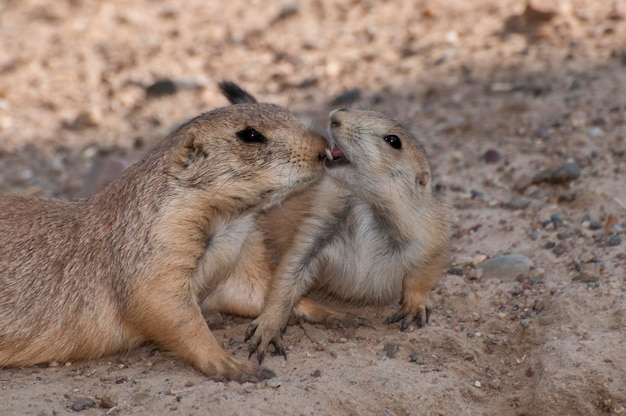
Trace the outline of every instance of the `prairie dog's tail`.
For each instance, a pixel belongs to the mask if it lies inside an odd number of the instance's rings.
[[[229,81],[221,81],[218,85],[221,91],[231,104],[253,103],[257,103],[257,99],[233,82]]]

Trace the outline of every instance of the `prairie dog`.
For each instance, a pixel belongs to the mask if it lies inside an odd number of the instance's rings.
[[[259,218],[259,225],[280,259],[261,315],[250,324],[245,338],[250,340],[250,354],[257,352],[260,363],[270,342],[278,353],[284,353],[280,331],[286,324],[291,311],[302,296],[311,291],[317,291],[351,303],[387,303],[400,298],[400,309],[386,321],[392,323],[401,321],[401,328],[405,330],[414,319],[420,327],[428,320],[427,302],[429,291],[441,274],[447,259],[451,222],[449,208],[433,194],[429,162],[422,145],[399,123],[379,112],[338,109],[329,114],[330,146],[325,164],[327,175],[307,193],[294,197]],[[285,226],[279,226],[290,214],[297,215]]]
[[[199,116],[182,126],[101,192],[89,199],[74,201],[7,196],[0,198],[0,366],[25,366],[53,360],[75,360],[92,358],[127,350],[144,341],[152,341],[216,380],[257,381],[274,375],[252,363],[235,360],[221,348],[202,316],[198,303],[233,273],[250,272],[266,267],[264,258],[253,250],[245,250],[247,236],[254,233],[256,212],[278,203],[290,193],[319,179],[323,172],[322,156],[327,143],[321,136],[308,130],[287,109],[271,104],[248,103],[219,108]]]

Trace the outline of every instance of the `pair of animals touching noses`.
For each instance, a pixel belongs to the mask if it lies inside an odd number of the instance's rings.
[[[305,128],[285,107],[259,102],[233,83],[221,83],[221,89],[233,104],[203,114],[184,124],[104,190],[89,199],[72,201],[5,195],[0,198],[0,367],[26,366],[44,362],[87,359],[128,350],[144,341],[152,341],[215,380],[258,381],[274,374],[260,365],[269,349],[285,355],[281,334],[290,317],[316,323],[333,323],[349,317],[342,312],[306,297],[314,292],[352,303],[383,304],[401,299],[399,309],[387,322],[400,322],[403,330],[415,319],[419,327],[428,321],[427,298],[446,262],[451,220],[448,208],[433,195],[430,167],[423,146],[400,124],[379,112],[338,109],[330,114],[328,139]],[[256,351],[258,362],[235,360],[220,347],[202,315],[210,310],[254,318],[247,331],[251,357]]]

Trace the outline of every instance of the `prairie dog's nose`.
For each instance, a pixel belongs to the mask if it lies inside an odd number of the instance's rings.
[[[329,123],[331,128],[336,128],[341,126],[342,114],[343,113],[347,112],[348,110],[344,108],[340,108],[340,109],[333,110],[330,114],[329,119],[330,119]]]

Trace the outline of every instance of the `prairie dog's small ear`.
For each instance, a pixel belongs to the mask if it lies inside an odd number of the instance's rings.
[[[190,132],[188,132],[182,144],[177,152],[177,156],[176,160],[183,168],[187,168],[197,161],[201,159],[205,159],[208,155],[208,154],[202,145],[196,138],[194,134]]]
[[[427,186],[429,182],[430,178],[430,174],[427,172],[421,172],[416,175],[415,183],[416,181],[416,186],[419,188],[423,188]]]
[[[228,99],[231,104],[253,103],[257,103],[256,98],[243,89],[233,82],[227,81],[221,81],[218,85],[223,95]]]

